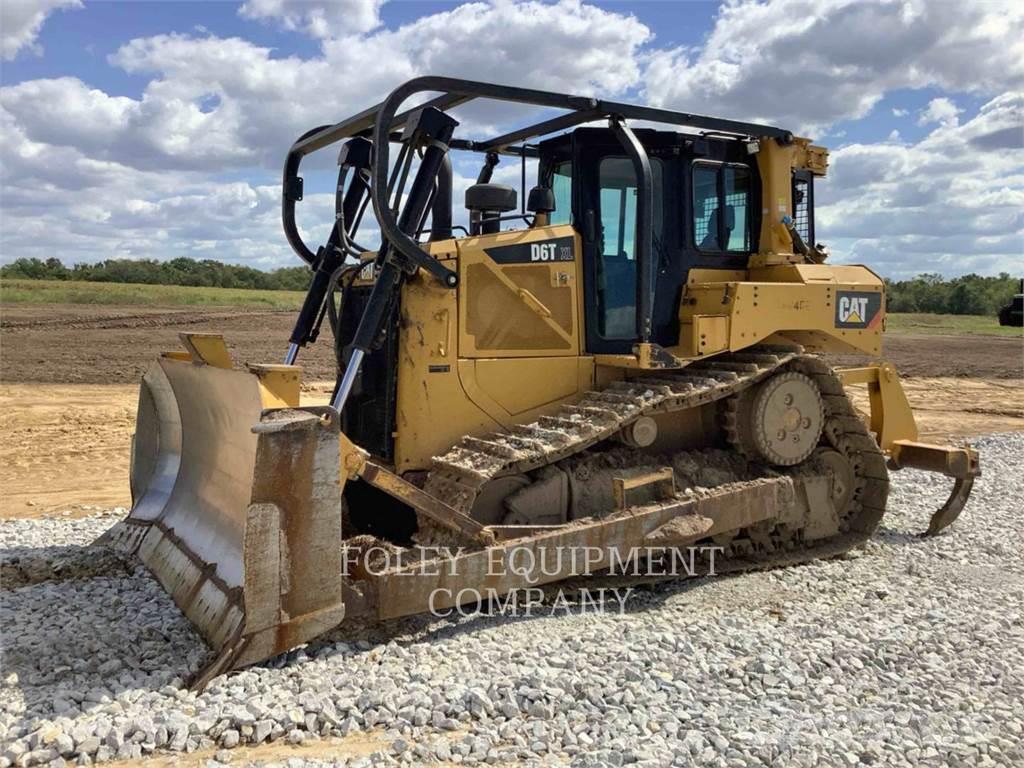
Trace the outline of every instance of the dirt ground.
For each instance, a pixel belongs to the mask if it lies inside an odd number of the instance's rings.
[[[1024,382],[1024,337],[973,335],[889,334],[883,339],[883,358],[892,362],[903,377],[959,377],[979,379],[1006,379]],[[844,356],[835,359],[837,364],[854,365],[867,358]]]
[[[0,328],[0,473],[0,517],[32,517],[69,511],[72,515],[87,513],[94,507],[129,506],[128,466],[139,378],[159,351],[178,348],[178,330],[215,330],[224,334],[236,359],[252,362],[277,362],[285,349],[294,314],[270,310],[162,308],[16,305],[4,308]],[[981,336],[891,335],[886,340],[886,355],[900,370],[924,440],[936,440],[1024,428],[1024,345],[1020,339]],[[309,381],[325,380],[333,376],[333,359],[326,339],[300,356]],[[324,403],[326,385],[315,385],[304,395],[310,403]],[[856,358],[842,358],[843,364],[857,364]]]
[[[153,308],[80,305],[5,305],[0,318],[0,383],[27,382],[90,384],[137,383],[159,352],[183,349],[177,335],[181,331],[222,333],[235,360],[251,363],[282,363],[295,318],[294,311],[270,309],[185,307]],[[303,350],[300,359],[308,379],[334,378],[334,364],[329,329],[324,328],[325,335],[313,346]]]

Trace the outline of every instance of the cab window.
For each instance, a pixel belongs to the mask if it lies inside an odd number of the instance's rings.
[[[744,166],[718,163],[698,162],[693,165],[692,175],[693,235],[694,244],[700,251],[719,252],[750,252],[750,223],[751,181],[750,170]]]
[[[554,225],[571,223],[572,192],[571,162],[566,161],[555,165],[552,176],[551,186],[555,201],[555,210],[550,214],[549,223]]]
[[[632,160],[625,157],[604,157],[599,165],[600,205],[600,258],[598,264],[598,332],[604,339],[630,339],[636,336],[637,269],[635,247],[637,216],[637,180]],[[651,157],[652,187],[652,215],[654,232],[661,232],[663,162]]]

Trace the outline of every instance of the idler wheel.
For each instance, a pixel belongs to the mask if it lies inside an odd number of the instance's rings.
[[[803,373],[791,371],[775,375],[756,387],[740,394],[729,406],[726,425],[731,442],[749,458],[777,466],[793,466],[807,459],[817,447],[824,425],[824,409],[820,392],[812,379]]]

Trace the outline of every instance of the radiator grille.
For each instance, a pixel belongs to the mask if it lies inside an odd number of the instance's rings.
[[[343,432],[354,442],[367,450],[373,455],[388,462],[393,461],[395,415],[396,411],[398,342],[397,303],[386,323],[386,330],[382,343],[364,356],[360,372],[342,414]],[[342,310],[341,325],[344,338],[352,338],[369,297],[371,286],[360,286],[351,288],[346,305]],[[345,357],[347,362],[350,352],[346,348]]]
[[[486,264],[471,264],[466,271],[466,332],[474,337],[475,349],[490,351],[524,349],[548,350],[553,349],[569,349],[572,345],[534,311],[518,293],[519,288],[527,290],[551,312],[551,319],[568,334],[572,335],[572,291],[562,287],[552,287],[550,272],[547,266],[505,267],[503,273],[514,285],[505,284]]]

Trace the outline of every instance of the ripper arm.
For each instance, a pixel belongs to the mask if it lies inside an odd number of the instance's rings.
[[[912,468],[943,474],[955,480],[953,490],[943,506],[933,514],[926,535],[936,535],[955,521],[965,505],[976,477],[981,475],[977,451],[969,446],[960,448],[919,442],[917,426],[896,370],[889,362],[864,367],[838,370],[844,385],[867,385],[870,406],[869,428],[875,435],[880,447],[889,458],[890,469]]]

